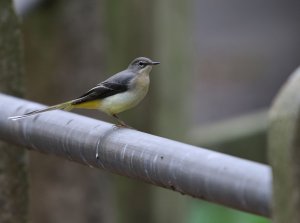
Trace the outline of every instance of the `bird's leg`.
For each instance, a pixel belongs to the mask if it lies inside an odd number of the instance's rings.
[[[115,126],[119,127],[123,127],[132,128],[132,127],[128,125],[123,121],[115,114],[112,114],[113,117],[117,120],[118,124]]]

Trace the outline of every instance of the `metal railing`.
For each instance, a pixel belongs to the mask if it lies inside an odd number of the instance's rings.
[[[0,124],[0,139],[41,152],[55,155],[93,167],[104,169],[108,171],[140,180],[185,194],[249,212],[265,216],[270,216],[271,187],[271,172],[268,166],[201,148],[140,132],[136,130],[124,128],[119,128],[107,123],[71,113],[60,111],[54,111],[17,121],[8,120],[9,116],[18,115],[35,109],[39,109],[44,106],[32,102],[5,95],[0,93],[0,105],[1,109]]]

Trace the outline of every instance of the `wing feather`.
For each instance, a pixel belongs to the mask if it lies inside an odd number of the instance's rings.
[[[73,99],[72,105],[76,105],[82,103],[90,101],[95,100],[103,99],[110,96],[124,92],[128,90],[130,79],[131,81],[134,76],[134,74],[126,70],[126,71],[121,72],[111,77],[105,81],[100,83],[96,86],[78,98],[74,100]]]

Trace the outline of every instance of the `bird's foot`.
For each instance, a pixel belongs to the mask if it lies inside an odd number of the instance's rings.
[[[120,124],[122,123],[117,123],[119,124],[115,124],[114,127],[115,128],[125,128],[134,129],[134,128],[124,123]]]

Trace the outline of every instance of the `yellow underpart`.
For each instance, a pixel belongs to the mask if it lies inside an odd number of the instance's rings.
[[[94,100],[92,101],[85,102],[78,104],[74,105],[75,108],[93,109],[99,109],[101,104],[101,100]]]

